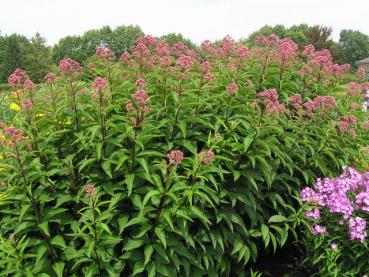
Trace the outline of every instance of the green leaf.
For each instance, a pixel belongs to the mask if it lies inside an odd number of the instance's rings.
[[[48,236],[50,236],[49,230],[48,221],[45,221],[38,225],[38,226],[43,232],[45,234]]]
[[[157,227],[155,229],[155,234],[156,234],[163,245],[166,250],[167,241],[166,243],[166,237],[164,231],[161,229],[163,228]]]
[[[52,267],[54,271],[57,275],[58,277],[62,277],[65,275],[63,274],[65,263],[63,262],[57,262],[52,265]]]
[[[211,225],[211,222],[210,221],[204,213],[199,208],[195,206],[191,206],[190,208],[194,215],[196,216],[204,222],[210,225]]]
[[[287,218],[285,216],[281,215],[275,215],[271,217],[270,218],[268,222],[269,223],[279,223],[287,220]]]
[[[53,245],[58,246],[62,248],[66,248],[68,246],[66,246],[64,238],[60,235],[56,235],[58,236],[53,237],[50,242]]]
[[[152,245],[150,244],[151,245],[147,245],[145,246],[144,255],[145,256],[144,265],[146,265],[150,260],[154,250]]]
[[[102,163],[102,167],[104,171],[111,180],[112,178],[112,174],[111,165],[110,161],[103,161]]]
[[[125,184],[126,183],[127,185],[128,192],[128,196],[130,196],[132,192],[134,184],[135,176],[135,174],[133,173],[130,173],[126,174]]]
[[[140,247],[144,244],[145,241],[142,239],[129,239],[124,245],[124,249],[125,251],[129,251]]]

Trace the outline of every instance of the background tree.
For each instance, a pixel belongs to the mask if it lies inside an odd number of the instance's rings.
[[[29,49],[30,44],[29,40],[24,36],[16,34],[11,34],[13,35],[5,36],[1,37],[0,42],[0,83],[6,83],[8,75],[12,73],[17,67],[26,68],[27,64],[26,58],[28,47]]]
[[[316,26],[309,27],[309,28],[305,33],[305,35],[307,39],[307,43],[309,44],[313,44],[317,50],[327,49],[330,50],[332,56],[335,61],[337,61],[338,60],[340,55],[339,50],[337,43],[332,40],[332,31],[333,31],[332,27],[328,27],[319,25],[314,25]]]
[[[52,64],[51,55],[51,48],[46,45],[46,40],[39,33],[35,33],[37,34],[30,40],[30,44],[27,49],[26,58],[25,56],[26,62],[25,69],[28,73],[31,79],[36,82],[41,82],[48,71],[49,72],[51,69]]]
[[[81,63],[82,62],[86,60],[88,56],[86,52],[82,47],[83,46],[82,39],[80,36],[68,36],[59,40],[59,42],[55,45],[54,46],[52,50],[52,59],[54,63],[58,63],[61,59],[67,58],[71,58]]]
[[[140,27],[136,25],[130,25],[126,26],[122,25],[117,27],[113,31],[109,26],[105,26],[99,29],[94,29],[86,31],[82,36],[68,36],[60,40],[53,48],[53,60],[55,63],[64,58],[71,58],[83,64],[90,57],[94,54],[97,46],[105,46],[112,50],[118,58],[124,51],[129,51],[137,39],[144,34]]]
[[[194,48],[197,46],[189,39],[185,38],[182,34],[178,33],[170,33],[159,37],[159,39],[167,41],[170,46],[171,46],[177,42],[181,42],[183,43],[190,48]]]
[[[345,29],[340,32],[340,38],[338,43],[341,55],[340,56],[340,63],[348,63],[355,67],[355,62],[365,58],[369,57],[369,36],[359,31],[352,30],[348,29]]]

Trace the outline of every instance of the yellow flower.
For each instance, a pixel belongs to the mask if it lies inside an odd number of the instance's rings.
[[[18,111],[22,109],[21,108],[18,104],[14,103],[13,103],[10,105],[10,109]]]
[[[43,113],[39,113],[35,115],[37,116],[35,117],[41,117],[45,115]]]

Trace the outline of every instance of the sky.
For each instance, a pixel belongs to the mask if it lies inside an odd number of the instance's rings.
[[[100,28],[105,25],[109,25],[113,28],[120,25],[139,25],[145,33],[157,36],[172,32],[181,33],[186,37],[198,43],[207,39],[214,40],[222,38],[228,34],[236,39],[247,37],[251,33],[266,24],[270,25],[281,24],[288,26],[295,24],[306,23],[310,25],[318,24],[333,27],[334,31],[333,38],[338,41],[340,29],[352,29],[361,31],[369,35],[369,0],[258,0],[99,0],[0,0],[0,28],[1,34],[19,33],[31,38],[37,31],[46,38],[49,45],[57,43],[60,38],[69,35],[79,35],[90,29]]]

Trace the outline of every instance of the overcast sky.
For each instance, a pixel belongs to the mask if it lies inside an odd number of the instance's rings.
[[[86,30],[99,28],[105,25],[114,26],[132,24],[139,25],[145,33],[157,36],[172,32],[180,33],[198,43],[206,39],[215,40],[223,37],[228,34],[237,39],[245,37],[265,24],[273,25],[282,24],[288,26],[301,23],[328,25],[334,27],[334,39],[338,39],[339,31],[346,28],[355,29],[369,34],[369,0],[227,0],[0,0],[0,30],[2,34],[20,33],[30,37],[39,32],[46,38],[49,44],[56,43],[62,36],[81,34]]]

